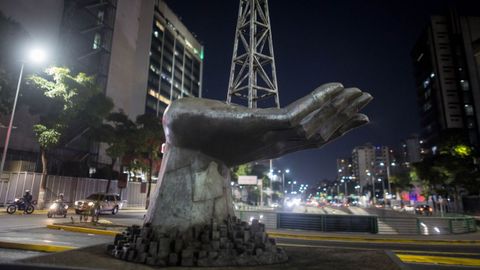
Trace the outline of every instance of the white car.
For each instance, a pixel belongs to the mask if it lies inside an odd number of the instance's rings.
[[[74,206],[76,214],[80,214],[85,213],[93,214],[105,212],[110,212],[114,215],[123,207],[123,203],[121,200],[119,195],[117,194],[94,193],[94,194],[89,195],[86,199],[75,201]]]

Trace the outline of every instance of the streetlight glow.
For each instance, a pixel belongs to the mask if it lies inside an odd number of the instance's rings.
[[[40,63],[44,62],[47,57],[46,52],[43,50],[39,48],[33,48],[29,53],[29,58],[28,60],[34,63]]]
[[[4,170],[4,167],[10,139],[11,132],[13,127],[13,124],[16,108],[22,80],[23,72],[26,62],[30,62],[39,63],[43,62],[46,58],[46,53],[42,50],[36,48],[31,50],[29,54],[29,60],[21,62],[21,66],[14,100],[9,123],[5,140],[2,157],[0,164],[0,178]]]

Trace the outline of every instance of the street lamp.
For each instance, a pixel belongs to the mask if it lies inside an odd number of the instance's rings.
[[[372,185],[372,202],[375,206],[376,203],[375,190],[375,183],[374,179],[372,175],[369,171],[370,170],[366,170],[367,174],[370,178]]]
[[[3,173],[9,142],[12,129],[15,112],[19,93],[20,89],[23,72],[26,61],[25,60],[21,62],[21,67],[15,96],[12,110],[8,127],[3,151],[2,159],[0,165],[0,178]],[[29,52],[28,59],[31,62],[35,63],[39,63],[43,62],[46,58],[46,54],[42,49],[36,48]]]
[[[286,174],[290,173],[290,170],[288,169],[284,170],[286,171],[278,170],[279,171],[277,172],[282,174],[282,190],[284,194],[286,193],[285,188],[285,173],[288,173]]]

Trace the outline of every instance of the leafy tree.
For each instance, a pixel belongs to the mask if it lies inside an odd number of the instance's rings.
[[[44,203],[46,187],[46,178],[48,171],[48,165],[47,152],[56,147],[69,142],[73,137],[77,136],[79,126],[83,130],[92,130],[101,126],[104,118],[113,107],[113,102],[103,94],[101,90],[97,85],[93,76],[88,76],[82,72],[72,76],[68,68],[56,67],[52,67],[45,70],[45,77],[36,75],[29,78],[29,83],[35,88],[43,91],[44,96],[48,98],[49,105],[42,108],[31,107],[39,112],[40,120],[38,124],[33,128],[40,147],[42,163],[42,175],[40,185],[40,191],[38,201],[41,209]]]
[[[438,146],[439,152],[435,155],[429,156],[421,162],[413,164],[414,172],[418,177],[416,185],[421,186],[424,191],[424,195],[428,195],[428,193],[434,193],[446,196],[453,195],[457,204],[457,210],[460,199],[460,190],[463,189],[471,193],[478,194],[480,186],[479,182],[480,174],[478,167],[475,163],[475,152],[461,136],[455,135],[444,135]]]
[[[147,172],[148,183],[146,198],[146,208],[148,208],[150,199],[152,178],[154,163],[162,158],[161,148],[165,140],[163,128],[161,121],[158,117],[148,114],[138,116],[136,122],[137,128],[135,132],[135,139],[134,144],[135,148],[133,152],[136,157],[135,161],[136,166],[140,167],[142,170]]]
[[[135,123],[129,119],[127,115],[125,115],[123,111],[110,113],[106,118],[107,122],[94,131],[94,137],[97,141],[107,143],[106,153],[111,159],[111,163],[103,176],[108,179],[106,190],[105,192],[108,193],[111,185],[111,180],[118,176],[114,169],[116,162],[127,154],[132,152],[131,142],[135,133],[136,129]]]

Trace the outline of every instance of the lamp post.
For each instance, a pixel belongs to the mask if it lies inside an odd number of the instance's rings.
[[[288,169],[284,170],[286,171],[278,170],[279,171],[277,172],[282,174],[282,191],[284,195],[285,193],[285,173],[287,173],[287,174],[291,171]]]
[[[13,106],[8,127],[3,150],[2,159],[0,165],[0,178],[3,173],[8,148],[15,114],[16,107],[22,79],[23,75],[24,67],[26,62],[22,60],[21,65],[20,72],[16,90]],[[46,58],[46,54],[41,50],[37,49],[33,49],[29,54],[29,60],[33,62],[40,63]]]
[[[371,173],[367,170],[366,169],[367,174],[370,178],[372,186],[372,202],[375,206],[376,203],[375,190],[375,182],[373,177]]]

